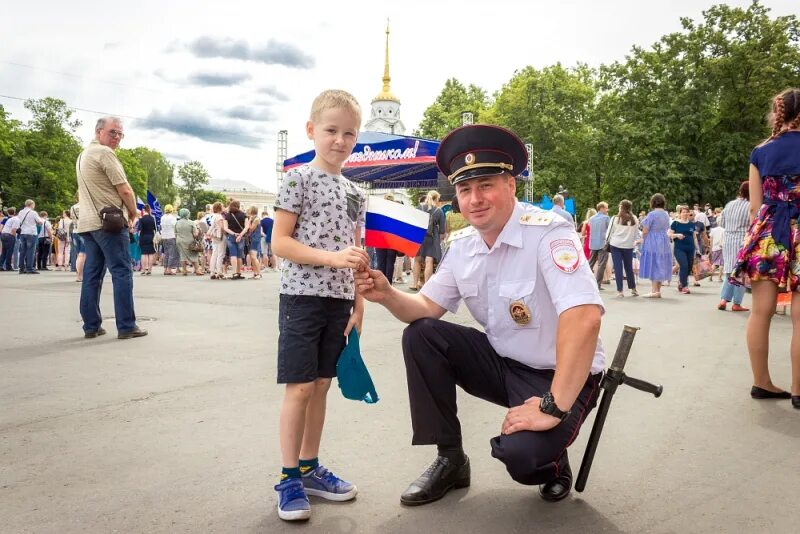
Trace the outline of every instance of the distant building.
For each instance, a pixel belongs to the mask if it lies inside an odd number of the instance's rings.
[[[276,194],[260,188],[246,181],[240,180],[210,179],[208,186],[211,190],[225,195],[229,199],[235,199],[239,201],[243,210],[247,210],[251,206],[256,205],[261,213],[268,209],[271,214],[274,210]]]

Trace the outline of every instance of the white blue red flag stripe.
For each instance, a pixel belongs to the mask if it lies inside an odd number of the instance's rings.
[[[393,249],[412,257],[416,255],[424,239],[428,226],[429,214],[415,208],[377,197],[369,197],[366,218],[365,241],[366,246],[378,248]]]

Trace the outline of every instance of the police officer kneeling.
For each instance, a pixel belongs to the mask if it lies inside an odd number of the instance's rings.
[[[463,450],[456,400],[456,385],[471,394],[509,409],[502,423],[502,433],[490,440],[492,455],[504,463],[511,477],[520,484],[537,485],[544,500],[557,501],[569,495],[573,480],[566,452],[596,401],[605,357],[598,335],[603,307],[594,278],[583,255],[574,229],[561,217],[515,200],[516,178],[526,166],[527,155],[522,141],[507,129],[485,125],[469,125],[453,131],[442,142],[437,153],[437,165],[455,186],[461,213],[472,225],[453,238],[436,274],[418,294],[407,294],[392,287],[377,269],[356,273],[356,288],[368,300],[382,304],[399,319],[409,324],[403,335],[403,350],[407,372],[414,445],[437,444],[438,454],[432,465],[401,495],[401,504],[420,505],[440,499],[451,489],[470,485],[470,464]],[[439,320],[446,311],[456,312],[461,299],[485,332]]]

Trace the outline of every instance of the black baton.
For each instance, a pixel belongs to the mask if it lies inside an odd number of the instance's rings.
[[[627,376],[624,372],[624,368],[631,349],[632,343],[639,328],[628,325],[625,325],[611,365],[602,378],[600,386],[604,391],[600,402],[575,485],[576,491],[580,492],[584,490],[611,402],[618,386],[622,384],[626,384],[636,389],[652,394],[656,397],[660,396],[663,390],[662,386],[653,384]]]

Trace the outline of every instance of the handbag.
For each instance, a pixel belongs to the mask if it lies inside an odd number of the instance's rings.
[[[63,227],[63,221],[61,221],[55,233],[57,239],[62,242],[66,241],[68,237],[68,233],[67,232]]]
[[[83,182],[91,202],[101,221],[101,228],[105,233],[118,234],[127,225],[127,221],[121,208],[114,206],[107,206],[98,211],[88,186],[82,176],[81,168],[82,158],[82,152],[78,160],[78,176]]]
[[[200,252],[204,251],[204,245],[201,237],[196,237],[193,242],[188,245],[188,250],[191,252]]]

